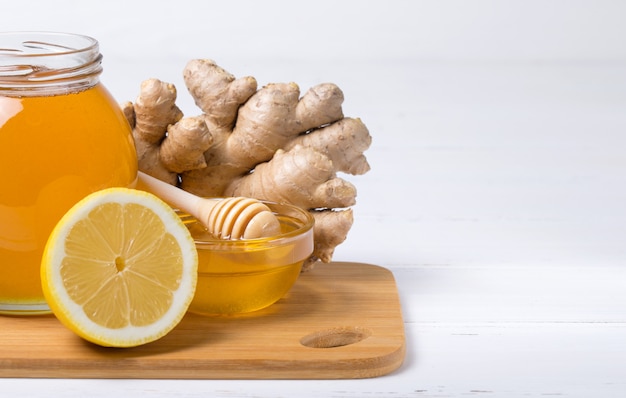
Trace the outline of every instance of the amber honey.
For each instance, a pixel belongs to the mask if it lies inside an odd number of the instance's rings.
[[[89,193],[112,186],[131,186],[136,179],[137,163],[130,127],[117,103],[103,85],[92,77],[89,84],[64,87],[60,84],[49,90],[36,90],[29,86],[24,90],[0,90],[0,313],[27,314],[47,311],[40,284],[40,265],[43,248],[54,225],[69,208]],[[0,89],[4,80],[0,74]]]
[[[196,221],[186,222],[195,240],[198,253],[198,280],[195,296],[189,308],[190,312],[206,315],[229,315],[247,313],[270,306],[283,297],[288,292],[299,277],[303,263],[311,255],[313,248],[312,218],[304,212],[299,213],[283,214],[288,205],[267,204],[276,212],[281,225],[281,235],[274,237],[249,240],[231,241],[220,241],[210,237],[204,228]]]

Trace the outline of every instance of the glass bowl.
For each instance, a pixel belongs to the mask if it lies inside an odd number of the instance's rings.
[[[281,234],[265,238],[241,240],[221,240],[213,237],[199,221],[186,214],[178,213],[194,238],[198,254],[198,281],[195,295],[188,312],[205,315],[228,315],[252,312],[270,306],[284,296],[296,282],[304,262],[313,252],[313,218],[310,213],[292,205],[264,202],[280,220]]]

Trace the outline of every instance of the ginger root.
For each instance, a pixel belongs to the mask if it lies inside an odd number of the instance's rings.
[[[314,86],[301,96],[299,88],[295,83],[272,83],[258,89],[254,77],[236,78],[211,60],[192,60],[185,67],[183,77],[189,92],[202,112],[199,116],[185,117],[175,103],[177,94],[174,86],[156,79],[150,79],[142,83],[139,95],[135,102],[123,104],[124,112],[132,126],[139,162],[139,170],[198,195],[208,197],[243,196],[295,205],[310,211],[315,218],[313,255],[305,262],[304,270],[312,269],[316,261],[330,262],[336,246],[344,241],[353,222],[352,207],[355,203],[356,187],[338,176],[338,171],[355,175],[367,173],[370,167],[363,153],[370,145],[371,139],[367,128],[359,119],[343,117],[343,93],[336,85],[328,83]]]

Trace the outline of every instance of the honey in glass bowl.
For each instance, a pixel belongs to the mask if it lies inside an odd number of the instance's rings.
[[[310,213],[292,205],[264,202],[278,218],[281,226],[281,234],[273,236],[255,239],[225,240],[213,237],[202,224],[192,217],[181,213],[181,218],[190,231],[195,242],[198,253],[198,278],[195,296],[189,307],[190,312],[203,315],[232,315],[252,312],[268,307],[283,297],[292,287],[299,277],[304,261],[309,258],[313,251],[313,218]]]
[[[99,80],[102,69],[98,42],[92,38],[80,35],[44,32],[0,33],[0,314],[33,314],[50,312],[43,296],[39,274],[42,252],[51,230],[66,211],[86,195],[100,189],[116,186],[133,186],[136,180],[137,160],[130,127],[118,104]]]

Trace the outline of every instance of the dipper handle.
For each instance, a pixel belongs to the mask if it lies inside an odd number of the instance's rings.
[[[188,213],[202,223],[213,236],[222,239],[252,239],[272,236],[280,233],[280,224],[277,218],[266,205],[256,199],[241,197],[215,198],[203,198],[169,184],[139,171],[138,174],[139,188],[154,194],[169,204]]]

